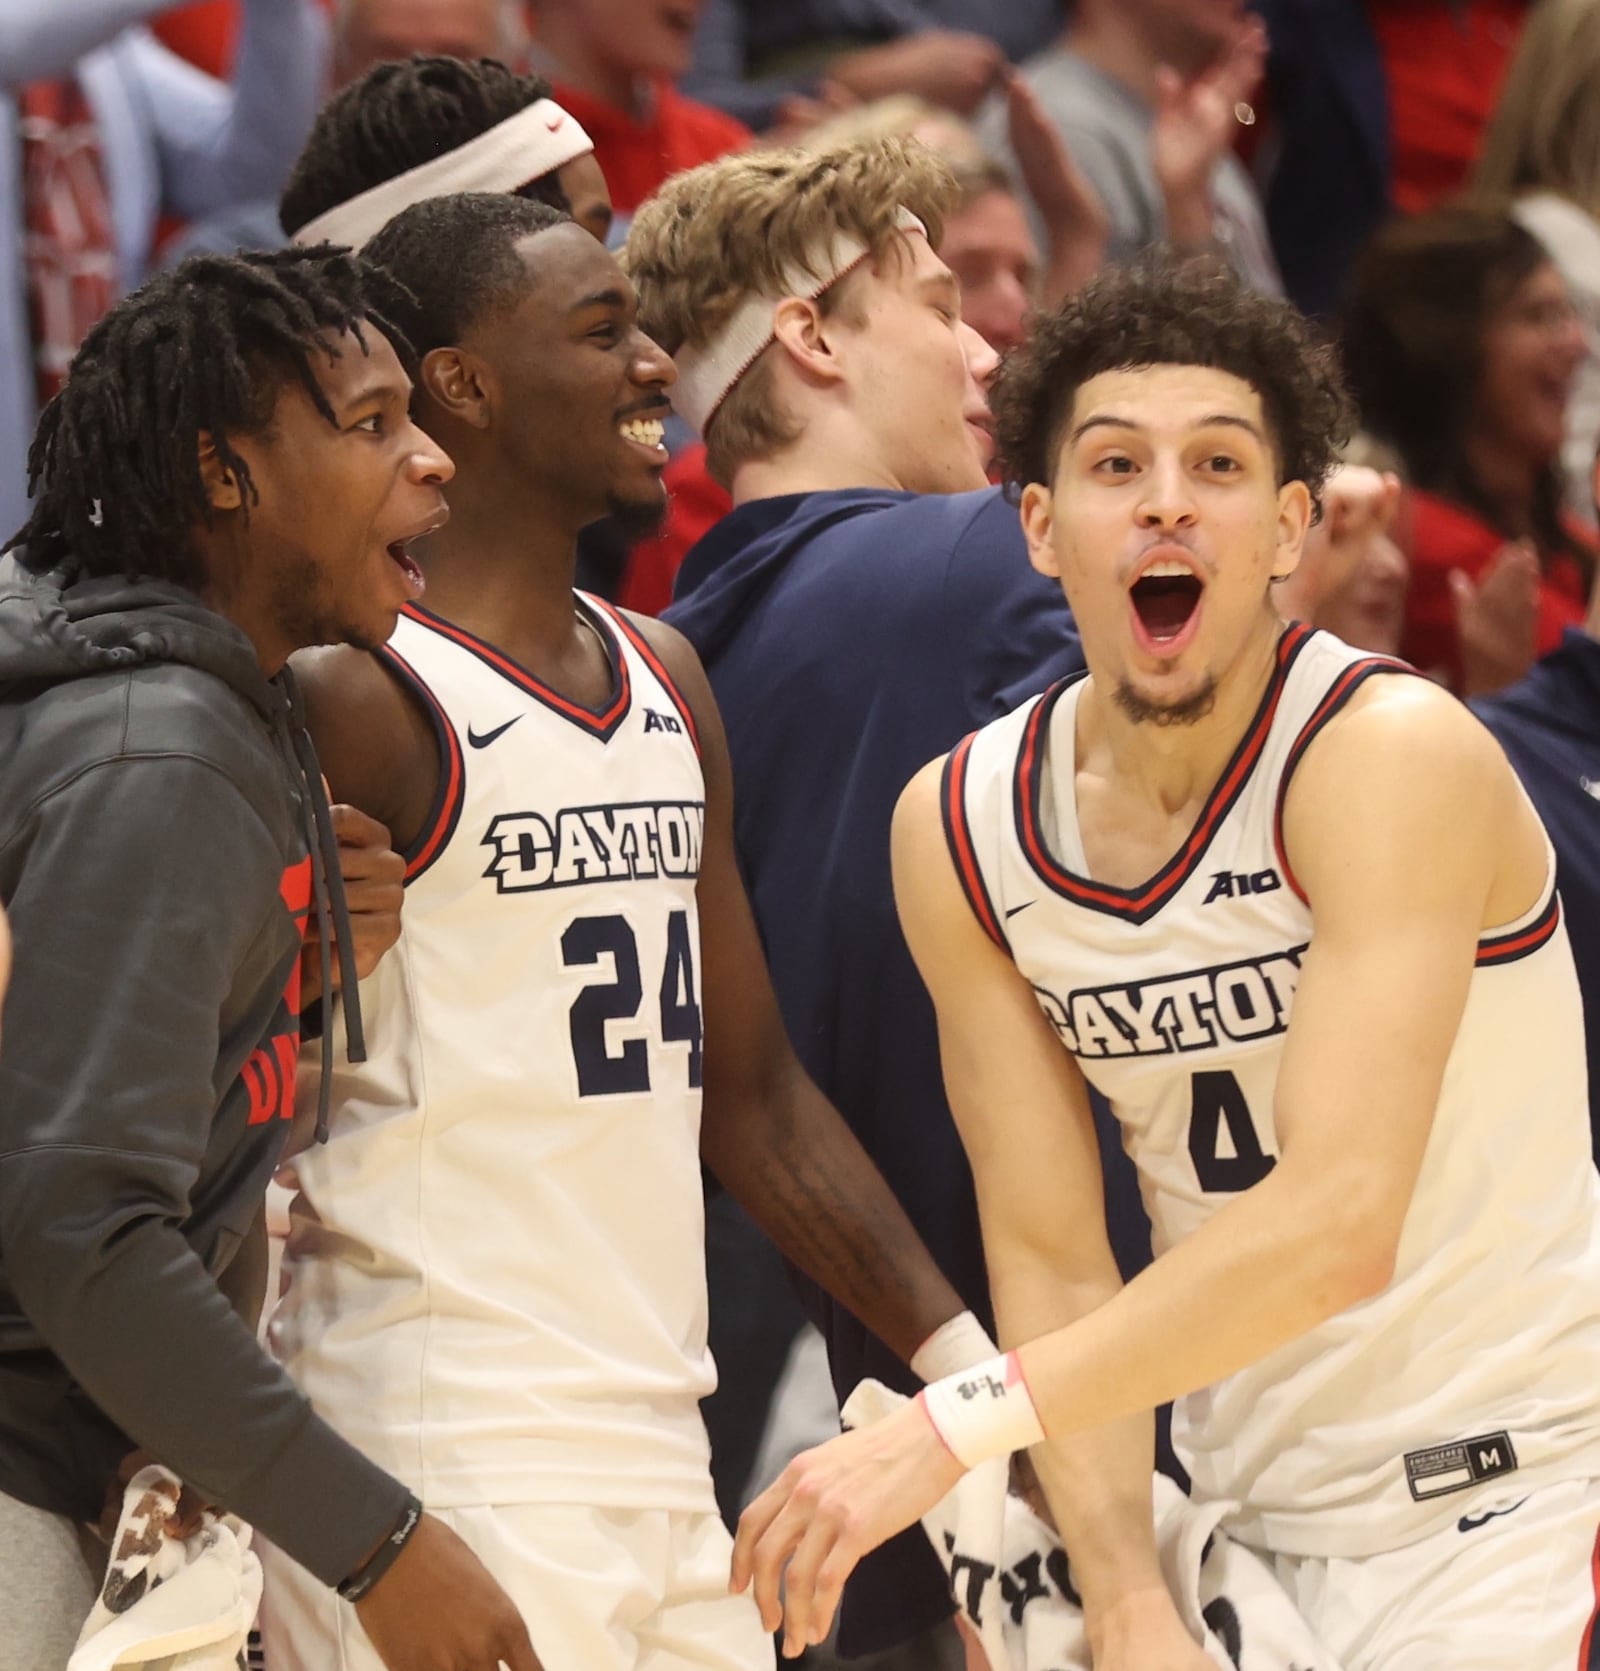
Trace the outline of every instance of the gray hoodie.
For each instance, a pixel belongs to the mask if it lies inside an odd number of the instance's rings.
[[[181,587],[154,581],[31,575],[10,556],[0,561],[0,894],[11,917],[16,962],[0,1040],[0,1491],[38,1507],[92,1521],[121,1457],[140,1446],[213,1501],[225,1504],[329,1584],[345,1578],[399,1518],[406,1490],[335,1435],[261,1348],[218,1284],[256,1215],[289,1128],[298,1024],[298,954],[313,888],[309,814],[325,815],[286,679],[267,680],[246,635]]]

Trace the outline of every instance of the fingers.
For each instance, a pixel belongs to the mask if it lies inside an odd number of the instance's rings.
[[[335,835],[341,847],[388,849],[390,845],[390,833],[384,825],[355,807],[347,804],[335,804],[330,809]]]
[[[741,1516],[737,1530],[730,1572],[730,1593],[741,1593],[769,1566],[765,1536],[787,1504],[790,1492],[790,1470],[785,1470],[784,1474],[749,1504]],[[781,1608],[778,1604],[776,1578],[765,1592],[758,1580],[754,1597],[765,1628],[771,1633],[781,1621]]]
[[[502,1645],[498,1662],[510,1671],[543,1671],[535,1652],[525,1626],[519,1617]]]

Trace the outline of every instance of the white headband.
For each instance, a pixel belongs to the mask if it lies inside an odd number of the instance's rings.
[[[360,248],[402,210],[425,200],[471,191],[508,192],[546,175],[595,147],[577,120],[552,100],[541,99],[465,144],[382,183],[323,213],[293,234],[297,246],[331,242]]]
[[[774,339],[774,321],[778,304],[789,298],[813,300],[832,287],[868,255],[868,247],[854,237],[840,233],[802,265],[785,269],[778,295],[754,294],[741,302],[725,325],[703,346],[682,348],[674,357],[678,376],[670,396],[675,410],[702,435],[726,397]],[[896,229],[927,236],[923,221],[902,206],[895,216]]]

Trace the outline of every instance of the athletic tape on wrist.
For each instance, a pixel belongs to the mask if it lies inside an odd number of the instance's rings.
[[[969,1310],[960,1313],[939,1327],[917,1350],[910,1360],[911,1369],[923,1382],[931,1382],[967,1369],[998,1354],[997,1346],[974,1314]]]
[[[918,1396],[936,1432],[957,1461],[969,1470],[983,1462],[1039,1443],[1046,1437],[1023,1375],[1016,1351],[990,1359],[960,1373],[932,1382]]]

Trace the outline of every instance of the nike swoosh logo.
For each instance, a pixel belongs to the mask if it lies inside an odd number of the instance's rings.
[[[1494,1518],[1510,1514],[1525,1504],[1528,1499],[1526,1497],[1505,1509],[1487,1512],[1479,1516],[1473,1517],[1463,1515],[1458,1522],[1458,1530],[1463,1533],[1477,1529]]]
[[[518,715],[500,725],[482,734],[474,733],[469,724],[468,733],[468,742],[474,748],[484,748],[496,740],[514,725],[523,716]]]
[[[1030,900],[1013,908],[1008,909],[1004,914],[1006,919],[1009,920],[1016,915],[1030,907],[1035,901]]]
[[[1592,780],[1585,776],[1579,778],[1580,787],[1593,798],[1600,800],[1600,780]]]

